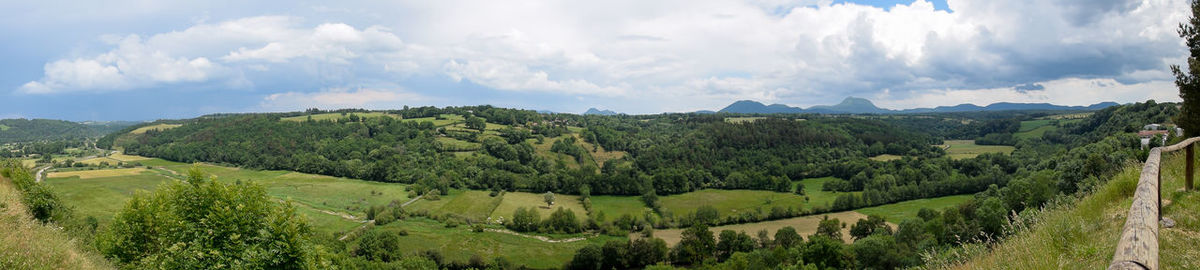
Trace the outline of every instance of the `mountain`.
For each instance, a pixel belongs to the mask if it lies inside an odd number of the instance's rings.
[[[972,104],[963,104],[952,106],[940,106],[933,108],[919,108],[899,110],[893,110],[876,107],[870,100],[853,97],[848,97],[840,103],[835,105],[819,105],[810,107],[806,109],[779,104],[765,105],[756,101],[744,100],[738,101],[720,110],[719,112],[732,113],[745,113],[749,114],[758,113],[766,114],[777,113],[808,113],[831,114],[884,114],[967,112],[994,111],[1025,110],[1035,110],[1082,111],[1099,110],[1120,104],[1113,102],[1104,102],[1086,106],[1067,106],[1044,103],[1018,103],[1002,102],[990,104],[986,106],[980,106]]]
[[[780,104],[765,105],[756,101],[744,100],[734,102],[734,103],[718,111],[718,112],[735,113],[802,113],[803,109]]]
[[[604,115],[609,116],[613,115],[617,115],[619,114],[610,110],[599,110],[595,108],[590,108],[585,112],[584,111],[583,115]]]
[[[892,110],[884,109],[877,107],[869,100],[861,98],[847,97],[840,104],[829,106],[818,105],[809,108],[805,111],[811,113],[836,114],[841,113],[858,114],[881,113],[892,113]]]

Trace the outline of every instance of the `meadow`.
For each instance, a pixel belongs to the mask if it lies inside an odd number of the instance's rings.
[[[731,216],[736,216],[743,212],[768,213],[772,208],[777,206],[785,208],[802,209],[808,206],[803,197],[790,193],[755,190],[728,190],[707,189],[687,193],[659,197],[662,205],[662,211],[668,211],[673,212],[675,216],[679,217],[693,212],[700,207],[706,205],[711,206],[717,210],[722,219]]]
[[[142,127],[135,129],[128,133],[133,134],[143,134],[151,130],[156,130],[160,131],[175,128],[183,125],[177,124],[157,124],[155,125],[150,125]]]
[[[879,215],[885,218],[886,221],[897,224],[906,219],[911,218],[916,218],[919,210],[925,208],[940,211],[947,207],[955,206],[970,199],[974,195],[956,195],[934,198],[912,200],[890,204],[858,209],[854,211],[868,215]]]
[[[89,251],[90,243],[73,239],[63,230],[52,224],[44,224],[32,218],[21,198],[21,194],[9,179],[0,177],[0,232],[0,268],[10,269],[115,269],[101,256]]]
[[[867,219],[866,215],[853,211],[848,211],[818,215],[814,215],[769,221],[711,227],[710,228],[714,235],[719,233],[724,230],[732,230],[736,232],[743,232],[756,238],[759,230],[767,230],[769,234],[773,236],[778,229],[789,226],[793,227],[800,235],[806,239],[817,231],[818,223],[827,217],[830,219],[837,219],[848,225],[842,228],[843,241],[850,243],[852,239],[849,234],[849,224],[853,224],[860,219]],[[654,232],[653,236],[662,239],[668,243],[668,246],[673,246],[679,242],[683,229],[669,229],[665,230],[658,230]],[[896,224],[889,223],[894,229]],[[630,237],[638,237],[636,233]]]
[[[281,118],[282,121],[294,121],[296,122],[305,121],[310,117],[315,121],[331,121],[348,117],[350,113],[323,113],[319,114],[315,114]],[[384,113],[385,112],[353,112],[354,115],[364,118],[389,117],[400,119],[400,115]]]
[[[947,147],[946,152],[949,157],[956,160],[960,159],[973,158],[981,154],[988,153],[1000,153],[1009,154],[1015,149],[1013,146],[995,145],[976,145],[974,140],[946,140],[943,145],[937,145],[940,147]]]
[[[447,228],[443,223],[423,218],[411,218],[401,222],[396,222],[375,228],[390,231],[404,231],[408,235],[400,237],[401,241],[400,245],[413,254],[427,250],[439,250],[447,260],[465,262],[476,254],[489,262],[493,258],[502,257],[511,262],[523,264],[534,269],[557,268],[569,261],[577,250],[591,244],[599,245],[609,240],[619,240],[623,238],[601,235],[589,236],[584,240],[580,241],[552,243],[533,238],[491,231],[473,232],[466,226]]]
[[[98,177],[84,179],[78,176],[62,177],[56,177],[52,175],[43,181],[61,198],[64,203],[75,209],[76,214],[83,217],[90,216],[97,218],[102,226],[106,225],[117,211],[124,207],[126,201],[139,191],[152,191],[159,186],[172,180],[171,178],[157,174],[146,174]],[[104,171],[79,171],[87,173],[95,173]]]

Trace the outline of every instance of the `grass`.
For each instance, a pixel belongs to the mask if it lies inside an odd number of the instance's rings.
[[[298,203],[317,209],[344,212],[360,217],[364,215],[367,206],[389,204],[392,200],[403,202],[409,199],[405,190],[406,185],[394,183],[377,182],[285,171],[265,171],[233,168],[206,164],[197,167],[207,173],[214,175],[219,179],[232,181],[239,180],[251,181],[265,186],[270,195],[280,198],[289,198]],[[192,165],[182,164],[167,167],[177,172],[185,174]]]
[[[1046,119],[1041,120],[1037,120],[1023,121],[1020,123],[1020,127],[1018,132],[1028,132],[1042,127],[1051,125],[1053,120]]]
[[[586,221],[587,213],[580,202],[579,197],[574,195],[555,194],[555,201],[554,205],[548,207],[544,201],[544,194],[539,194],[523,192],[507,192],[497,207],[491,212],[490,217],[493,221],[501,217],[510,218],[517,208],[522,207],[538,209],[537,210],[541,218],[547,218],[560,207],[574,212],[579,221]]]
[[[756,121],[762,119],[766,119],[766,117],[726,117],[723,121],[730,123],[740,123],[751,122]]]
[[[882,154],[880,155],[869,158],[872,160],[884,162],[885,162],[893,160],[897,160],[903,158],[902,156],[896,155],[886,154]]]
[[[824,177],[820,178],[815,178],[805,179],[796,183],[799,185],[804,185],[805,193],[809,198],[808,207],[807,209],[811,209],[812,206],[828,206],[833,203],[839,193],[838,192],[822,191],[822,187],[826,181],[827,182],[838,178],[833,177]]]
[[[701,206],[706,205],[714,207],[719,213],[722,218],[733,216],[746,211],[768,213],[775,206],[800,209],[808,205],[802,196],[789,193],[755,190],[726,190],[706,189],[688,193],[659,197],[663,207],[662,211],[671,211],[677,216],[685,215],[693,212]]]
[[[126,201],[138,191],[152,191],[162,184],[173,180],[161,175],[146,174],[141,175],[102,177],[87,179],[83,179],[76,177],[59,178],[51,177],[44,180],[45,184],[52,188],[62,200],[66,204],[74,208],[77,215],[82,216],[92,216],[98,219],[101,224],[107,224],[115,213],[124,207]]]
[[[11,128],[11,127],[4,125],[0,124],[0,131],[5,131]]]
[[[127,155],[120,153],[114,153],[109,156],[108,157],[112,159],[124,162],[134,162],[139,161],[148,160],[149,158],[138,156],[131,155]]]
[[[74,177],[80,179],[84,179],[103,178],[123,176],[133,176],[142,174],[148,170],[144,168],[129,168],[125,169],[90,170],[59,172],[54,172],[47,174],[47,178],[67,178]]]
[[[98,157],[94,158],[77,161],[77,163],[82,163],[92,165],[98,165],[102,162],[106,162],[110,165],[114,165],[119,164],[117,163],[122,161],[116,159],[105,157]]]
[[[1095,191],[1080,198],[1061,205],[1049,207],[1037,215],[1029,229],[1023,230],[996,245],[990,250],[977,244],[943,254],[930,264],[930,268],[975,269],[1042,269],[1049,268],[1102,269],[1107,267],[1110,262],[1127,215],[1140,173],[1141,163],[1131,163],[1107,182],[1097,187]],[[1194,259],[1198,252],[1195,247],[1200,241],[1200,199],[1195,191],[1181,192],[1184,161],[1179,152],[1163,156],[1162,178],[1164,207],[1163,216],[1177,221],[1177,227],[1160,230],[1160,269],[1195,269],[1197,265]]]
[[[350,114],[353,114],[363,118],[392,117],[396,119],[402,118],[398,115],[381,112],[355,112],[353,113],[347,113],[343,117],[343,113],[326,113],[306,115],[291,117],[281,118],[280,121],[290,121],[299,122],[306,121],[311,116],[314,121],[333,121],[339,119],[348,118]]]
[[[313,208],[298,204],[293,204],[297,213],[305,217],[309,222],[315,232],[331,234],[339,237],[343,232],[349,231],[359,226],[360,223],[337,216],[321,212]]]
[[[471,232],[467,225],[454,228],[445,228],[444,224],[424,218],[411,218],[406,220],[395,222],[375,228],[390,231],[405,230],[409,235],[400,237],[400,246],[405,248],[408,254],[413,254],[427,250],[438,250],[449,261],[466,262],[475,254],[490,262],[497,257],[502,257],[515,264],[523,264],[534,269],[560,268],[573,257],[576,251],[588,245],[600,245],[609,240],[618,240],[622,238],[607,236],[595,236],[582,241],[559,243],[551,243],[525,237],[495,232]]]
[[[432,122],[436,127],[440,127],[447,126],[457,123],[463,122],[464,118],[460,115],[448,114],[443,114],[439,116],[443,119],[437,119],[438,117],[432,117],[416,118],[404,119],[404,121],[423,122]],[[488,124],[489,126],[493,124]]]
[[[819,223],[826,215],[831,219],[835,218],[848,224],[853,224],[860,219],[867,219],[866,215],[852,211],[847,211],[827,214],[806,216],[762,222],[730,225],[711,227],[710,230],[716,234],[724,230],[730,230],[743,232],[756,238],[758,231],[766,229],[772,237],[778,229],[788,226],[793,227],[802,236],[806,238],[815,233]],[[654,231],[654,237],[662,239],[668,243],[668,246],[673,246],[680,241],[681,234],[684,229],[668,229]],[[842,228],[843,241],[849,242],[851,239],[849,236],[849,225]]]
[[[935,210],[941,210],[944,208],[954,206],[966,201],[973,197],[973,195],[955,195],[935,198],[911,200],[892,204],[864,208],[856,210],[857,212],[868,215],[879,215],[884,217],[888,221],[894,223],[899,223],[904,220],[910,218],[915,218],[919,210],[923,208],[927,208]]]
[[[138,128],[130,132],[130,134],[143,134],[151,130],[158,130],[160,131],[174,128],[182,126],[181,124],[158,124],[154,125],[151,125]]]
[[[0,265],[0,269],[114,269],[110,264],[99,255],[85,250],[82,248],[90,243],[73,240],[62,230],[53,225],[44,225],[34,219],[28,214],[24,205],[21,201],[20,194],[8,179],[0,178],[0,232]]]
[[[1033,129],[1029,131],[1016,133],[1012,136],[1019,139],[1030,138],[1040,138],[1047,132],[1055,130],[1059,127],[1055,126],[1051,126],[1043,126]]]
[[[435,200],[421,199],[406,208],[415,211],[425,210],[437,215],[452,214],[480,221],[486,220],[491,214],[499,203],[500,198],[489,196],[489,192],[485,191],[451,189],[447,195],[441,195],[439,200]]]
[[[993,145],[976,145],[973,140],[946,140],[941,147],[948,147],[946,151],[947,155],[953,159],[957,160],[960,159],[973,158],[981,154],[988,153],[1002,153],[1009,154],[1015,149],[1013,146]]]
[[[439,137],[434,140],[438,144],[438,148],[443,151],[466,152],[474,151],[478,150],[482,148],[480,143],[470,142],[459,140],[454,138],[444,137]]]
[[[635,217],[639,217],[643,216],[645,212],[653,211],[646,206],[639,196],[606,196],[594,195],[590,198],[592,205],[593,214],[597,214],[603,212],[605,216],[605,220],[613,220],[623,215],[627,214]]]

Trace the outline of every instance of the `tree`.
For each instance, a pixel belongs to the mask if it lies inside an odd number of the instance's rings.
[[[1172,65],[1171,69],[1176,78],[1176,83],[1183,101],[1181,110],[1174,120],[1184,130],[1187,137],[1200,136],[1200,1],[1192,0],[1191,5],[1191,15],[1185,23],[1180,23],[1178,31],[1179,36],[1184,39],[1189,52],[1187,60],[1187,69],[1185,72],[1179,65]]]
[[[551,192],[546,192],[543,197],[544,197],[544,202],[547,203],[547,207],[548,207],[552,206],[555,201],[555,195]]]
[[[735,253],[740,252],[748,252],[753,250],[756,244],[753,238],[743,232],[739,233],[732,230],[722,230],[719,235],[719,241],[716,247],[716,251],[718,260],[723,261],[727,259]]]
[[[134,195],[114,217],[108,229],[98,236],[98,249],[109,258],[133,268],[187,268],[204,269],[228,267],[249,268],[314,268],[315,253],[308,239],[311,231],[306,219],[298,215],[289,203],[281,205],[267,195],[265,188],[257,184],[242,182],[228,184],[209,179],[198,168],[192,167],[187,182],[170,182],[152,193]]]
[[[719,220],[719,214],[717,210],[712,206],[708,205],[703,205],[698,208],[694,213],[694,223],[699,224],[703,224],[711,226],[716,225]]]
[[[822,221],[819,222],[817,230],[814,236],[824,236],[833,239],[842,240],[841,225],[841,221],[835,218],[833,219],[829,219],[828,216],[824,216]]]
[[[845,247],[841,240],[836,240],[824,235],[813,235],[800,249],[801,256],[804,262],[814,264],[821,269],[843,269],[848,267],[851,260],[844,249]]]
[[[855,224],[851,226],[850,235],[856,240],[862,239],[879,232],[883,232],[886,234],[891,234],[891,228],[886,223],[883,217],[876,215],[871,215],[866,219],[859,219]]]
[[[983,231],[992,235],[997,235],[1001,233],[1005,224],[1007,223],[1007,210],[1002,202],[997,197],[989,197],[976,209],[975,214]]]
[[[395,260],[401,257],[400,237],[395,233],[376,229],[374,230],[367,230],[363,235],[359,237],[357,247],[353,250],[354,255],[363,257],[369,260],[377,260],[386,262]]]
[[[465,120],[465,124],[467,128],[483,131],[486,127],[486,123],[484,119],[479,117],[473,116],[468,116]]]
[[[565,268],[573,270],[596,270],[600,269],[604,258],[601,247],[593,244],[584,247],[577,252]]]
[[[538,229],[540,221],[540,217],[536,209],[522,207],[518,207],[514,212],[510,221],[505,225],[510,229],[521,232],[528,232],[535,231]]]
[[[895,241],[891,235],[873,235],[855,242],[850,248],[855,255],[860,267],[867,269],[895,269],[901,267],[904,255],[901,254],[902,250],[898,248]]]
[[[707,225],[701,223],[693,226],[683,231],[680,242],[676,246],[672,253],[676,263],[684,265],[698,264],[713,256],[716,246],[716,241],[714,238],[713,233],[709,230]]]
[[[790,226],[786,226],[781,228],[775,233],[774,240],[775,244],[780,247],[787,248],[791,248],[800,244],[804,241],[803,240],[794,228]]]

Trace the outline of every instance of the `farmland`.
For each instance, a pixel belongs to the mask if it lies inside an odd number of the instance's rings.
[[[1007,154],[1012,152],[1015,148],[1013,146],[997,145],[976,145],[973,140],[946,140],[943,145],[938,146],[946,148],[947,155],[953,159],[958,159],[973,158],[981,154],[988,153],[1003,153]]]
[[[364,118],[391,117],[397,119],[401,117],[398,115],[381,112],[352,112],[352,113],[326,113],[314,114],[290,117],[281,118],[280,121],[294,121],[296,122],[309,120],[310,116],[313,121],[331,121],[349,117],[350,114],[353,114],[359,117]]]
[[[833,219],[837,219],[848,224],[852,224],[860,219],[865,219],[867,215],[852,211],[847,211],[820,215],[806,216],[770,221],[751,223],[710,227],[710,231],[717,233],[724,230],[731,230],[739,232],[744,232],[749,235],[754,235],[761,230],[767,230],[770,234],[774,234],[778,229],[789,226],[793,227],[802,236],[806,238],[816,232],[818,223],[826,217]],[[679,242],[681,237],[682,229],[670,229],[668,230],[659,230],[654,232],[654,237],[660,238],[666,241],[669,245],[673,245]],[[849,226],[842,228],[843,241],[850,242],[849,231]],[[894,227],[894,224],[888,224]]]
[[[151,130],[155,130],[160,131],[175,128],[183,125],[177,124],[157,124],[155,125],[151,125],[145,126],[132,130],[129,134],[143,134]]]
[[[854,211],[868,215],[880,215],[890,222],[897,223],[909,218],[915,218],[918,211],[923,208],[927,208],[933,210],[943,210],[944,208],[957,205],[970,199],[973,195],[957,195],[943,197],[924,199],[920,199],[878,206],[863,208]]]

